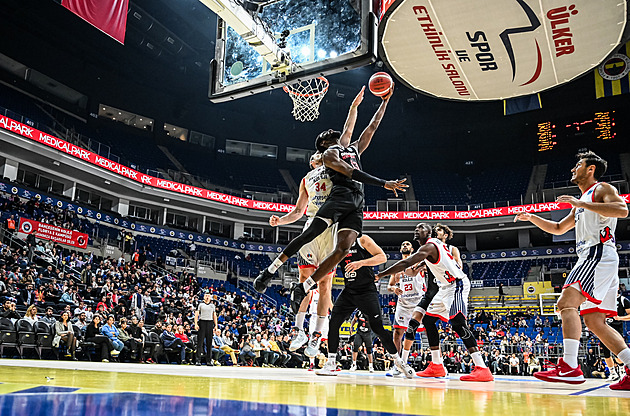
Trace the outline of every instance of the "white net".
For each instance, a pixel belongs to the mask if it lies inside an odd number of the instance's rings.
[[[312,79],[298,82],[293,84],[287,85],[283,88],[288,94],[292,100],[294,105],[292,113],[296,120],[303,121],[312,121],[318,118],[319,114],[319,106],[329,87],[329,83],[327,79],[323,77],[318,77]]]

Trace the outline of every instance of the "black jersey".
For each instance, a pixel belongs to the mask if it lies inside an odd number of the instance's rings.
[[[630,300],[629,300],[623,296],[619,295],[617,297],[617,314],[619,317],[629,315],[626,313],[626,309],[630,309]],[[624,321],[619,321],[612,318],[607,318],[606,320],[609,325],[614,328],[623,328]]]
[[[370,266],[365,266],[355,270],[346,272],[346,265],[353,262],[370,258],[373,256],[367,250],[360,245],[359,239],[357,239],[342,262],[342,266],[344,274],[344,280],[345,288],[351,291],[364,290],[376,290],[374,269]]]
[[[340,145],[334,145],[328,148],[333,149],[337,151],[339,155],[339,158],[349,164],[352,168],[362,170],[361,166],[359,152],[355,146],[350,146],[346,148]],[[329,168],[325,168],[334,186],[340,186],[363,193],[363,184],[352,179],[341,173]]]

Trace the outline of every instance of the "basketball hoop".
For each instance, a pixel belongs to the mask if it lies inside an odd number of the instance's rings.
[[[285,85],[282,89],[288,93],[293,102],[294,106],[292,113],[297,121],[312,121],[318,118],[319,114],[319,106],[329,87],[329,81],[324,77],[319,77],[308,80]]]

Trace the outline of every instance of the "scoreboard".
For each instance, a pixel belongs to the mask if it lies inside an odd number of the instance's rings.
[[[550,121],[545,121],[537,124],[537,150],[540,152],[545,152],[553,150],[556,146],[587,147],[595,141],[606,141],[615,139],[616,135],[615,110],[598,112],[581,120],[567,120],[554,122]]]

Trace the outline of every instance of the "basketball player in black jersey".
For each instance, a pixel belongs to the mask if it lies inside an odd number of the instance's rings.
[[[358,310],[350,325],[352,329],[356,323],[357,327],[355,335],[353,346],[351,371],[357,371],[357,360],[359,351],[361,346],[365,344],[365,349],[369,364],[368,368],[370,373],[374,372],[373,361],[373,350],[372,333],[367,316]]]
[[[292,256],[296,254],[302,246],[314,239],[333,223],[338,223],[337,244],[334,251],[319,266],[315,273],[302,284],[298,283],[292,286],[291,305],[292,311],[296,314],[302,301],[306,296],[306,292],[336,267],[346,254],[362,230],[362,220],[364,200],[363,184],[380,186],[393,191],[405,191],[408,186],[401,180],[386,181],[361,171],[360,156],[367,148],[383,117],[389,101],[393,93],[393,86],[391,92],[382,98],[382,102],[369,124],[357,140],[346,147],[346,135],[332,129],[324,131],[317,136],[315,144],[317,150],[323,154],[322,159],[327,169],[333,185],[327,200],[320,208],[310,226],[301,234],[290,242],[285,249],[268,268],[262,271],[254,281],[254,287],[261,293],[265,291],[277,269]]]
[[[347,255],[343,260],[342,264],[344,275],[344,288],[336,300],[331,313],[328,338],[329,352],[329,357],[324,367],[315,374],[335,376],[337,351],[339,346],[339,330],[343,322],[348,319],[355,309],[359,309],[367,318],[372,331],[378,336],[387,352],[394,357],[395,366],[408,378],[413,377],[413,369],[403,362],[393,341],[392,333],[383,328],[382,314],[380,306],[373,267],[387,261],[386,255],[380,247],[367,235],[362,235],[359,239],[355,240]]]
[[[623,336],[623,325],[624,321],[630,321],[630,300],[621,295],[621,289],[618,289],[617,302],[617,316],[606,318],[606,321],[609,326],[614,329]],[[604,344],[600,342],[600,347],[607,365],[610,370],[610,375],[607,381],[618,381],[623,375],[622,370],[623,372],[624,364],[617,357],[613,358],[609,349]],[[615,368],[615,361],[617,362],[619,368]]]

